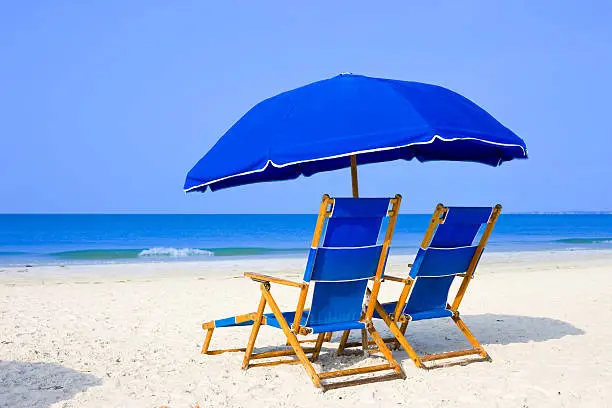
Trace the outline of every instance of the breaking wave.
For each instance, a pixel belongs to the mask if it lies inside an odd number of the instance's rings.
[[[141,251],[138,255],[140,257],[169,257],[178,258],[194,256],[213,256],[216,254],[211,251],[203,249],[191,248],[183,248],[181,249],[169,247],[157,247],[153,248],[147,249]]]

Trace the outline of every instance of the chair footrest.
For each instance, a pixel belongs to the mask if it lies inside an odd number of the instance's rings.
[[[394,367],[389,364],[381,364],[379,365],[369,366],[351,369],[340,370],[322,373],[318,375],[322,379],[333,378],[358,374],[379,371],[383,370],[394,369]]]
[[[464,350],[435,354],[424,356],[420,358],[423,362],[439,360],[444,359],[464,356],[469,355],[479,354],[483,351],[479,349],[470,349],[468,350]]]

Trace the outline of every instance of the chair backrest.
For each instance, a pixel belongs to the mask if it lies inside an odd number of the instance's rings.
[[[465,274],[464,279],[468,280],[472,277],[501,209],[501,204],[494,207],[445,207],[439,203],[434,213],[424,239],[410,271],[410,277],[415,280],[407,303],[404,312],[409,314],[419,312],[446,308],[450,287],[455,277],[460,274]],[[475,239],[483,225],[486,225],[478,244],[474,243]]]
[[[369,279],[374,278],[374,286],[380,286],[380,279],[383,274],[389,247],[401,200],[399,194],[393,198],[332,198],[324,195],[303,280],[307,285],[313,287],[312,302],[305,325],[310,326],[361,320],[362,308]],[[385,217],[389,217],[389,221],[386,225],[386,231],[382,231]],[[379,237],[384,232],[384,241],[379,243]],[[300,305],[299,303],[296,316],[301,316]]]

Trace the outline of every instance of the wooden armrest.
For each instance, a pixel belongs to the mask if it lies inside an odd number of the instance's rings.
[[[407,266],[410,268],[412,268],[413,264],[411,263],[410,262]]]
[[[280,278],[262,274],[251,272],[244,272],[244,276],[258,282],[269,282],[281,284],[289,286],[298,287],[302,287],[303,284],[296,282]]]
[[[403,283],[407,283],[410,279],[411,278],[400,278],[388,275],[384,275],[384,280],[386,280]]]

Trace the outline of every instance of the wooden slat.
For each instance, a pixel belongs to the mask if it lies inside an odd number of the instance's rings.
[[[250,359],[259,359],[277,357],[284,356],[295,355],[295,351],[292,349],[289,349],[285,350],[279,350],[266,352],[262,352],[257,354],[253,354]],[[305,348],[302,350],[306,353],[310,353],[316,350],[313,348]]]
[[[352,380],[338,382],[326,383],[324,387],[323,386],[324,391],[341,388],[350,387],[358,385],[368,384],[405,378],[402,374],[392,373],[391,374],[381,375],[382,376],[369,377]]]
[[[242,352],[246,351],[246,348],[232,348],[228,349],[225,349],[209,350],[202,354],[212,355],[216,355],[225,353],[230,352]]]
[[[296,359],[292,359],[278,360],[261,362],[251,363],[249,366],[250,368],[255,367],[270,366],[274,366],[284,364],[298,364],[302,362],[299,359],[295,358]]]
[[[322,373],[318,376],[322,379],[334,378],[359,374],[384,370],[393,369],[393,367],[389,364],[379,364],[381,365],[376,365],[356,368],[352,369],[339,370]]]
[[[434,363],[424,368],[427,370],[431,370],[445,368],[455,366],[465,366],[469,364],[477,363],[482,362],[490,362],[491,360],[486,358],[480,357],[471,357],[467,358],[448,360],[440,360],[436,363]]]
[[[476,354],[480,354],[481,351],[476,349],[470,349],[468,350],[454,351],[450,352],[435,354],[420,357],[421,361],[425,362],[444,359],[464,356]]]
[[[267,275],[251,272],[244,272],[244,276],[258,282],[269,282],[274,283],[281,284],[294,287],[302,287],[302,283],[297,282],[284,279]]]
[[[344,348],[351,348],[358,347],[362,346],[362,342],[346,342]],[[391,343],[396,341],[395,337],[390,337],[388,338],[383,338],[384,343]],[[377,343],[373,340],[369,340],[368,343],[370,345],[374,345]]]

